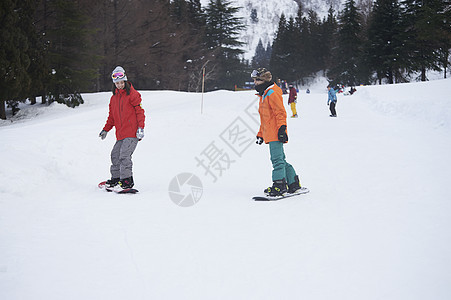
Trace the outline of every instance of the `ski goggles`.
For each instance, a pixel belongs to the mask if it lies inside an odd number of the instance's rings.
[[[113,80],[120,79],[121,79],[125,77],[125,73],[123,72],[117,72],[112,74],[112,78]]]
[[[265,80],[260,77],[263,75],[267,72],[269,71],[265,70],[267,69],[261,68],[257,70],[253,70],[251,74],[251,78],[255,80],[256,81],[263,81]]]
[[[256,70],[253,70],[251,74],[251,78],[256,78],[260,76],[262,74]]]

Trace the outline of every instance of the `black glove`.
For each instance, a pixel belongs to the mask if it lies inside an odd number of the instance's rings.
[[[99,136],[103,141],[106,137],[108,132],[104,130],[102,130],[99,135]]]
[[[288,141],[288,137],[286,131],[286,125],[283,125],[279,128],[278,133],[278,140],[283,143],[289,142]]]
[[[261,145],[264,141],[262,137],[257,136],[256,138],[257,138],[256,144]]]

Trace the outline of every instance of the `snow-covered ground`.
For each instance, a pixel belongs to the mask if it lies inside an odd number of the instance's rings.
[[[0,299],[315,299],[410,299],[451,299],[451,203],[448,189],[451,176],[451,79],[421,83],[360,87],[353,96],[340,95],[337,107],[338,118],[329,118],[324,82],[311,87],[311,94],[300,91],[298,106],[299,119],[288,119],[289,142],[285,148],[288,159],[300,174],[301,182],[312,190],[309,194],[273,202],[255,202],[250,199],[272,183],[268,146],[253,143],[259,126],[255,120],[256,97],[253,92],[218,91],[205,94],[201,113],[201,94],[166,91],[141,91],[147,116],[146,134],[133,155],[135,184],[141,193],[134,195],[119,195],[98,190],[97,183],[109,177],[109,153],[116,139],[112,131],[103,142],[97,137],[107,117],[109,92],[83,95],[87,103],[73,110],[56,104],[49,108],[24,106],[18,120],[0,122]],[[183,178],[183,173],[194,174],[203,186],[187,183],[177,192],[174,178]],[[172,202],[176,193],[199,201],[188,208]]]

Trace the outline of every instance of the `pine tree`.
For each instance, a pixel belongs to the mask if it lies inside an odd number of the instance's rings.
[[[193,25],[193,30],[203,34],[205,27],[206,18],[204,12],[204,10],[201,5],[200,0],[189,0],[188,2],[187,0],[188,10],[188,18],[189,22]]]
[[[271,58],[271,68],[279,78],[284,79],[291,82],[300,80],[311,75],[321,69],[323,65],[321,25],[316,13],[311,10],[308,13],[308,18],[303,17],[302,8],[299,8],[296,19],[290,18],[287,22],[284,15],[281,16],[277,33],[273,46],[273,52]]]
[[[382,78],[387,78],[389,84],[395,83],[396,74],[401,74],[405,53],[403,53],[404,43],[402,36],[403,29],[401,21],[401,9],[397,0],[376,0],[369,24],[368,35],[368,60],[371,69],[375,71],[380,83]]]
[[[308,10],[308,16],[306,20],[306,27],[308,34],[308,43],[304,46],[306,46],[306,64],[307,76],[314,74],[320,70],[324,68],[324,62],[323,58],[325,49],[322,46],[322,41],[320,21],[317,14],[312,10]]]
[[[449,19],[446,12],[449,8],[449,1],[437,0],[403,0],[404,9],[403,16],[404,25],[406,29],[406,47],[409,59],[408,66],[411,71],[417,71],[421,73],[420,76],[421,81],[426,81],[426,71],[430,69],[440,71],[440,53],[439,49],[444,45],[443,43],[449,36]]]
[[[165,0],[144,1],[138,0],[106,0],[100,1],[78,0],[83,2],[82,6],[93,21],[92,28],[98,28],[96,36],[97,41],[101,46],[98,54],[104,57],[99,73],[101,74],[100,85],[102,90],[111,90],[111,70],[118,65],[123,66],[129,75],[129,79],[137,89],[166,89],[195,91],[200,89],[202,76],[201,70],[203,65],[210,60],[203,37],[205,36],[205,15],[199,0],[179,0],[175,1]]]
[[[201,6],[200,0],[188,0],[188,16],[193,43],[193,47],[195,51],[189,50],[190,58],[188,61],[188,65],[187,69],[189,74],[188,91],[194,91],[199,92],[201,91],[203,75],[203,68],[210,58],[207,51],[206,41],[202,38],[205,36],[206,24],[206,18],[204,10]],[[196,54],[193,60],[191,54]]]
[[[48,100],[66,104],[71,108],[83,103],[81,92],[86,91],[90,89],[97,76],[97,71],[96,67],[97,59],[90,51],[91,47],[89,43],[88,36],[93,33],[86,28],[88,20],[77,8],[73,1],[65,0],[53,0],[49,2],[54,15],[46,36],[49,40],[49,64],[51,71]]]
[[[297,49],[295,55],[296,59],[295,64],[298,74],[297,79],[302,81],[304,77],[308,77],[310,72],[308,68],[309,63],[308,60],[308,52],[310,40],[310,34],[308,28],[308,22],[306,17],[304,17],[303,8],[302,4],[299,2],[299,6],[296,18],[295,17],[296,35],[296,44]]]
[[[261,39],[259,39],[259,41],[255,51],[255,55],[252,59],[251,67],[255,69],[261,67],[267,67],[269,62],[267,59],[266,49],[264,47]]]
[[[439,46],[438,53],[439,59],[439,63],[443,68],[444,78],[447,78],[448,67],[451,62],[451,28],[451,1],[447,0],[442,2],[443,8],[438,10],[438,14],[442,21],[438,28],[439,34],[439,38],[438,42]]]
[[[272,72],[274,78],[283,78],[285,73],[286,65],[286,57],[285,40],[287,28],[287,21],[284,14],[280,16],[278,28],[276,32],[276,36],[273,42],[272,49],[270,64],[270,69]]]
[[[166,85],[166,88],[171,87],[172,89],[192,91],[199,91],[201,87],[201,73],[202,67],[206,60],[207,55],[205,49],[205,44],[201,38],[205,32],[205,16],[198,0],[184,1],[186,0],[179,0],[171,3],[172,11],[178,12],[173,15],[170,21],[168,35],[176,37],[176,39],[172,38],[168,40],[166,46],[169,50],[165,54],[171,58],[166,64],[174,69],[170,73],[172,77],[170,81],[172,84]],[[178,69],[183,65],[183,72]]]
[[[284,38],[284,47],[286,55],[284,57],[284,68],[285,70],[282,78],[289,82],[293,82],[299,79],[300,75],[300,70],[297,65],[296,62],[299,58],[298,52],[300,43],[299,36],[299,31],[294,18],[290,18],[287,24],[286,30]]]
[[[0,89],[0,119],[6,119],[6,101],[11,101],[12,106],[16,108],[16,103],[17,99],[23,97],[23,90],[28,91],[31,80],[29,76],[28,71],[31,61],[29,54],[30,42],[28,38],[29,32],[25,32],[21,22],[25,22],[23,11],[29,9],[30,2],[23,2],[20,0],[3,0],[0,6],[0,27],[1,25],[0,36],[1,43],[0,50],[0,77],[2,78]]]
[[[184,0],[173,0],[170,4],[170,10],[171,14],[174,19],[174,21],[178,23],[178,24],[182,24],[188,16],[186,12],[187,12],[187,2]]]
[[[331,69],[334,65],[333,56],[333,51],[336,47],[337,43],[337,38],[338,24],[335,12],[331,4],[328,12],[327,19],[322,23],[321,46],[323,58],[324,68],[323,70]]]
[[[359,67],[362,61],[362,41],[360,36],[361,32],[360,17],[354,0],[346,0],[344,9],[339,17],[338,46],[334,54],[336,66],[328,74],[333,77],[334,82],[352,86],[359,85],[364,79],[359,71]]]
[[[239,32],[244,28],[242,24],[241,18],[235,16],[239,8],[232,6],[232,1],[220,0],[210,0],[206,10],[206,45],[215,58],[214,63],[209,67],[215,70],[206,80],[210,79],[210,84],[217,88],[233,89],[237,81],[246,81],[249,75],[242,71],[244,67],[238,56],[244,53],[240,48],[243,44],[238,39]]]
[[[30,59],[30,65],[28,69],[28,73],[31,80],[28,90],[23,89],[23,94],[21,98],[24,99],[29,98],[32,105],[36,103],[36,97],[40,94],[44,100],[45,98],[45,84],[48,79],[48,69],[46,57],[47,53],[46,46],[41,34],[39,34],[35,25],[36,1],[34,0],[24,0],[20,2],[24,7],[21,11],[21,20],[20,25],[24,32],[27,32],[30,47],[29,47],[28,51]]]
[[[138,52],[137,42],[141,42],[142,35],[138,30],[141,21],[141,16],[135,13],[136,10],[144,12],[146,2],[143,3],[137,0],[76,0],[78,10],[88,18],[89,22],[88,26],[96,30],[87,36],[92,44],[96,45],[94,54],[101,60],[97,68],[97,72],[99,76],[96,83],[95,91],[110,91],[112,87],[111,76],[111,71],[118,65],[123,66],[128,73],[135,74],[135,66]],[[45,0],[42,3],[50,0]]]

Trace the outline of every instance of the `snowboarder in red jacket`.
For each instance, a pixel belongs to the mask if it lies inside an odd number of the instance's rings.
[[[117,140],[111,152],[111,160],[112,164],[110,168],[111,179],[106,181],[106,188],[118,191],[134,187],[132,168],[132,155],[139,141],[144,137],[145,115],[144,109],[141,106],[141,97],[140,93],[136,91],[128,80],[123,67],[117,66],[112,73],[113,89],[113,94],[110,100],[109,107],[109,114],[105,126],[99,135],[102,140],[106,138],[108,132],[115,126]]]
[[[292,118],[296,118],[298,117],[296,108],[297,98],[297,93],[296,88],[292,85],[294,84],[290,84],[289,87],[289,95],[288,104],[290,105],[292,112]]]

